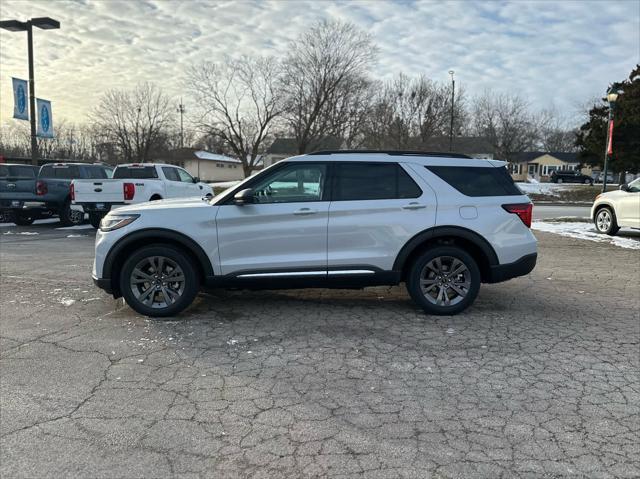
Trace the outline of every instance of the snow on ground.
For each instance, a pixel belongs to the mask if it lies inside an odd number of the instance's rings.
[[[640,236],[635,239],[630,237],[616,236],[610,236],[598,233],[592,223],[580,222],[552,222],[534,221],[532,224],[532,229],[561,235],[574,238],[592,241],[610,243],[624,248],[633,249],[640,249]]]
[[[43,219],[34,221],[33,224],[35,225],[46,224],[55,223],[59,222],[59,219],[55,218],[50,218],[46,219]],[[11,222],[12,223],[0,223],[0,228],[5,227],[13,227],[17,226],[15,224]]]
[[[89,224],[82,224],[74,226],[54,228],[57,230],[74,230],[91,229],[94,227],[93,226]]]
[[[564,190],[570,189],[580,185],[570,185],[550,183],[534,183],[516,182],[517,186],[526,194],[537,194],[555,196],[559,196],[558,192]]]

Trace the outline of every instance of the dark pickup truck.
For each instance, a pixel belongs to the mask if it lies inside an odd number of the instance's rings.
[[[11,221],[17,224],[30,224],[47,212],[59,215],[61,223],[65,226],[71,226],[81,224],[84,220],[84,213],[81,208],[74,207],[71,203],[70,186],[73,179],[106,179],[110,177],[112,168],[106,165],[81,163],[51,163],[41,167],[37,176],[22,179],[19,188],[17,182],[15,187],[10,188],[8,183],[6,193],[0,183],[0,199],[4,215],[9,214],[13,217]]]
[[[2,222],[13,222],[19,225],[29,225],[36,219],[49,216],[51,215],[51,211],[41,207],[35,195],[35,183],[40,167],[21,164],[0,164],[0,215],[2,218]]]

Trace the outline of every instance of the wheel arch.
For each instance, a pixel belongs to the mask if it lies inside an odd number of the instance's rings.
[[[109,252],[105,260],[102,275],[103,279],[109,278],[114,296],[118,298],[121,294],[118,280],[123,265],[130,253],[144,246],[152,244],[165,244],[177,247],[190,256],[196,267],[200,280],[204,282],[205,278],[214,276],[212,265],[208,257],[200,245],[190,238],[181,233],[171,230],[159,228],[151,228],[136,231],[118,240]]]
[[[440,226],[420,232],[408,241],[400,251],[394,261],[393,270],[401,272],[401,278],[405,278],[412,260],[431,247],[445,245],[459,246],[470,254],[478,264],[483,282],[491,280],[491,267],[500,265],[494,249],[482,236],[475,232],[466,228],[455,226]]]
[[[598,213],[601,209],[606,208],[610,209],[615,218],[616,216],[617,218],[616,213],[614,206],[610,203],[606,202],[601,202],[595,206],[593,210],[592,221],[595,221],[596,217]]]

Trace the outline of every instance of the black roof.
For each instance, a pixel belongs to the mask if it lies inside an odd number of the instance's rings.
[[[536,151],[529,152],[522,152],[514,153],[512,157],[511,161],[517,163],[525,162],[529,162],[534,160],[542,156],[547,155],[551,156],[561,161],[568,163],[580,163],[576,152],[558,152]]]

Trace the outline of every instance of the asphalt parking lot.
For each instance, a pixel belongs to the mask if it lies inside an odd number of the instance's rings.
[[[476,304],[458,317],[427,317],[410,302],[403,288],[374,288],[361,291],[316,290],[279,292],[214,291],[202,294],[192,308],[174,321],[153,321],[140,316],[94,287],[90,278],[93,249],[93,230],[55,230],[50,224],[0,230],[0,349],[0,476],[4,478],[280,477],[639,477],[640,471],[640,251],[537,232],[540,243],[540,262],[531,275],[501,284],[483,286]]]

